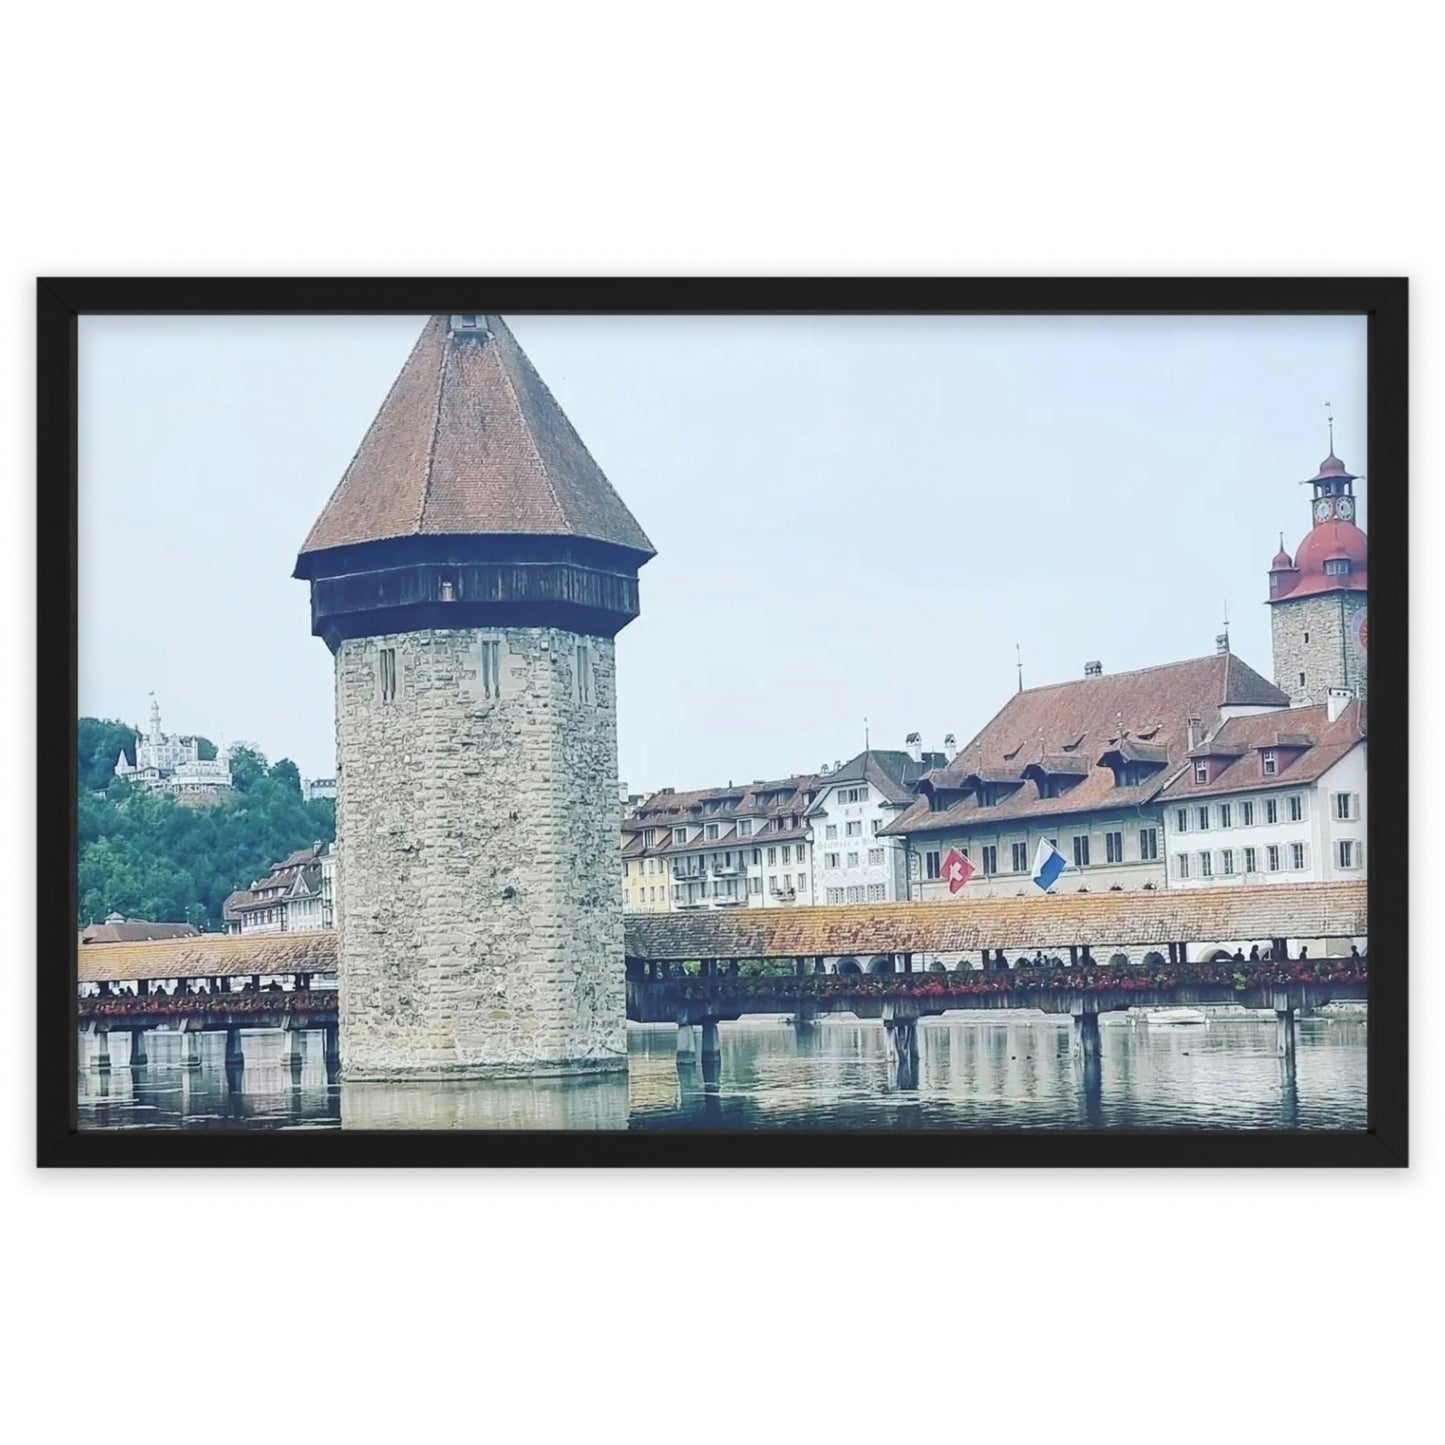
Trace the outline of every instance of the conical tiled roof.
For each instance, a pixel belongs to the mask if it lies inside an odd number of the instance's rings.
[[[512,534],[579,537],[616,545],[650,556],[656,550],[588,452],[562,410],[499,316],[477,316],[475,329],[451,330],[450,318],[438,315],[429,321],[340,482],[303,545],[302,554],[412,536]]]

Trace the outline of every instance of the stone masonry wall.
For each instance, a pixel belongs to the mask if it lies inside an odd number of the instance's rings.
[[[360,1079],[581,1072],[626,1067],[625,983],[617,778],[614,642],[542,627],[491,630],[437,630],[345,641],[336,656],[341,1049],[343,1078]],[[499,643],[500,696],[490,695],[481,644]],[[395,697],[382,696],[383,649],[394,650]],[[585,682],[579,682],[578,645],[587,647]]]
[[[1363,699],[1367,698],[1367,655],[1354,642],[1352,622],[1355,614],[1366,606],[1366,593],[1344,592],[1283,601],[1272,606],[1272,635],[1275,682],[1297,706],[1306,696],[1313,704],[1324,704],[1331,686],[1348,687]],[[1305,684],[1300,686],[1299,673],[1305,673]]]

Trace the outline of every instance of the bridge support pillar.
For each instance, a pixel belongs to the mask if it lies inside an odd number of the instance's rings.
[[[917,1020],[913,1018],[884,1017],[886,1048],[889,1072],[899,1089],[916,1089],[919,1084],[919,1056]]]
[[[239,1027],[233,1026],[227,1028],[225,1038],[225,1064],[228,1069],[242,1067],[244,1062],[243,1048]]]
[[[129,1059],[129,1067],[134,1068],[144,1066],[148,1061],[145,1043],[146,1030],[142,1028],[137,1028],[130,1031],[130,1037],[131,1043]]]
[[[1101,1039],[1098,1013],[1093,1012],[1080,1012],[1072,1015],[1072,1027],[1073,1053],[1082,1065],[1086,1091],[1097,1093],[1101,1080]]]
[[[696,1063],[697,1059],[696,1041],[693,1026],[685,1020],[680,1020],[678,1024],[676,1052],[678,1064],[690,1066]]]
[[[798,1032],[811,1032],[816,1026],[816,1007],[810,1003],[800,1003],[793,1019],[794,1024]]]
[[[323,1026],[323,1047],[325,1068],[328,1082],[333,1082],[340,1074],[339,1026],[333,1023]]]
[[[181,1049],[181,1066],[187,1068],[197,1068],[201,1067],[200,1046],[201,1036],[199,1032],[183,1028],[180,1035]]]
[[[1294,1008],[1276,1009],[1276,1030],[1277,1052],[1280,1057],[1285,1060],[1289,1070],[1293,1072],[1295,1061],[1297,1036],[1296,1013]]]
[[[283,1031],[281,1064],[294,1072],[300,1072],[302,1065],[302,1029],[287,1026]]]
[[[702,1042],[700,1060],[703,1081],[705,1089],[715,1089],[720,1085],[721,1063],[721,1056],[718,1023],[716,1019],[708,1018],[702,1024]]]
[[[94,1034],[95,1046],[91,1056],[90,1065],[92,1069],[103,1071],[109,1071],[111,1064],[109,1049],[109,1034],[107,1030],[97,1029]]]

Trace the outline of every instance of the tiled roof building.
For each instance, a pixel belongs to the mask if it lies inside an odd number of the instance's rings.
[[[919,798],[883,833],[907,839],[915,897],[948,896],[938,870],[949,850],[957,847],[979,872],[965,888],[971,896],[999,896],[1032,889],[1030,872],[1040,838],[1056,844],[1068,866],[1056,889],[1163,886],[1164,880],[1159,794],[1185,764],[1189,749],[1226,718],[1285,708],[1288,698],[1225,647],[1209,656],[1113,675],[1093,671],[1081,679],[1018,692],[947,765],[918,781]]]
[[[1171,887],[1348,880],[1366,877],[1366,827],[1368,808],[1365,705],[1338,692],[1327,704],[1230,719],[1188,752],[1188,762],[1161,792]]]
[[[808,809],[816,798],[821,780],[818,775],[798,775],[785,779],[679,793],[669,788],[650,795],[623,820],[624,887],[630,911],[661,911],[666,908],[774,906],[811,901],[811,869]]]
[[[319,842],[294,852],[245,889],[230,893],[223,904],[223,918],[228,932],[238,934],[306,931],[336,928],[336,855],[332,844]]]

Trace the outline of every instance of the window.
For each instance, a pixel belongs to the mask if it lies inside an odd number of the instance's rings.
[[[1228,803],[1223,803],[1219,805],[1219,822],[1218,826],[1222,829],[1229,829],[1232,825],[1232,806]]]
[[[1257,850],[1252,847],[1247,847],[1243,850],[1244,854],[1244,870],[1246,874],[1253,873],[1258,871],[1257,862]]]
[[[1267,824],[1277,824],[1279,820],[1278,813],[1278,800],[1274,798],[1265,799],[1265,820]]]
[[[1179,808],[1176,812],[1176,823],[1178,832],[1183,833],[1188,831],[1188,808]]]
[[[1300,687],[1305,686],[1306,674],[1302,671],[1298,674]]]
[[[486,700],[495,700],[501,697],[500,670],[500,640],[483,640],[480,644],[480,669],[483,695]]]
[[[381,648],[379,654],[379,681],[381,702],[393,702],[396,695],[396,657],[394,648]]]
[[[1300,842],[1290,844],[1291,867],[1292,871],[1302,871],[1306,866],[1306,851],[1304,843]]]
[[[840,905],[844,903],[845,899],[844,889],[831,887],[826,890],[826,900],[829,905]]]
[[[997,873],[997,847],[993,845],[985,845],[982,850],[982,872],[986,875],[991,875]]]
[[[1273,872],[1280,871],[1281,863],[1280,849],[1278,845],[1270,845],[1267,849],[1267,863],[1268,871]]]
[[[1357,843],[1352,840],[1341,840],[1336,844],[1337,854],[1337,864],[1340,869],[1354,869],[1360,867],[1360,856]]]
[[[1277,760],[1275,750],[1265,748],[1262,752],[1261,759],[1262,771],[1264,775],[1269,776],[1277,775]],[[1301,684],[1305,681],[1302,673],[1300,677]]]
[[[767,849],[767,862],[770,867],[777,863],[777,849],[774,845]]]
[[[789,864],[792,860],[792,849],[791,845],[782,845],[781,852],[781,860],[783,864]]]
[[[1201,878],[1209,878],[1213,876],[1213,856],[1211,851],[1203,851],[1199,854],[1200,874]]]
[[[881,884],[871,884],[867,886],[866,896],[868,902],[880,902],[885,901],[886,893],[885,885]]]
[[[1332,797],[1332,809],[1334,818],[1341,821],[1354,820],[1359,817],[1358,795],[1347,793],[1334,793]]]
[[[861,886],[849,886],[846,891],[846,899],[849,904],[860,903],[865,901],[865,889]]]
[[[783,891],[787,892],[792,890],[792,874],[784,874],[782,881]]]
[[[1028,871],[1027,848],[1026,843],[1014,842],[1012,846],[1012,870],[1016,873]]]
[[[940,877],[940,851],[932,850],[925,853],[926,877],[932,881]]]
[[[1105,833],[1106,849],[1106,862],[1111,863],[1123,863],[1123,836],[1121,831]]]
[[[1201,760],[1197,760],[1194,766],[1194,781],[1198,784],[1204,784],[1209,781],[1207,761]]]
[[[708,840],[716,840],[719,835],[719,825],[715,823],[711,823],[706,825],[705,833]]]
[[[868,862],[869,866],[881,866],[884,861],[884,850],[881,848],[868,849]]]
[[[1157,861],[1159,856],[1158,849],[1158,830],[1154,828],[1145,828],[1140,830],[1139,838],[1140,850],[1140,860],[1145,861]]]
[[[867,797],[867,787],[855,787],[840,790],[838,797],[842,803],[854,803],[866,801]]]
[[[752,864],[758,867],[761,863],[761,849],[755,847],[752,851]]]
[[[687,839],[685,828],[675,828],[673,831],[673,842],[677,845],[682,845],[686,843]]]
[[[750,894],[757,895],[761,894],[762,888],[762,880],[760,876],[753,876],[748,879],[748,890]]]
[[[837,869],[840,865],[840,855],[836,852],[830,852],[825,854],[825,867],[831,869]]]
[[[1326,559],[1324,569],[1327,575],[1348,575],[1350,571],[1350,560],[1345,558]]]
[[[593,679],[589,644],[578,643],[576,649],[576,700],[583,704],[590,704],[593,700]]]
[[[882,824],[882,820],[878,819],[873,819],[871,822],[871,830],[872,834],[877,835],[881,830]]]
[[[798,889],[801,891],[806,889],[807,883],[806,875],[802,873],[798,873]]]
[[[1250,827],[1254,825],[1255,817],[1255,803],[1251,800],[1247,800],[1241,803],[1242,825],[1246,827]]]
[[[752,835],[753,825],[751,820],[739,820],[737,827],[739,837],[749,837]]]
[[[836,840],[838,836],[838,832],[837,825],[833,824],[828,824],[825,829],[825,838],[829,841]]]
[[[1234,851],[1230,849],[1224,849],[1221,854],[1221,873],[1225,876],[1231,876],[1235,873],[1234,862]]]
[[[846,836],[850,838],[861,836],[862,828],[860,821],[850,821],[845,824]]]
[[[1089,837],[1082,835],[1073,837],[1073,849],[1075,865],[1082,868],[1089,864]]]
[[[1176,855],[1176,876],[1181,879],[1188,879],[1190,875],[1189,856],[1187,853],[1181,853]]]
[[[856,868],[859,863],[859,854],[856,852],[850,852],[846,855],[848,868]]]
[[[1303,799],[1301,795],[1290,795],[1287,800],[1289,818],[1292,823],[1302,821],[1304,816]]]

